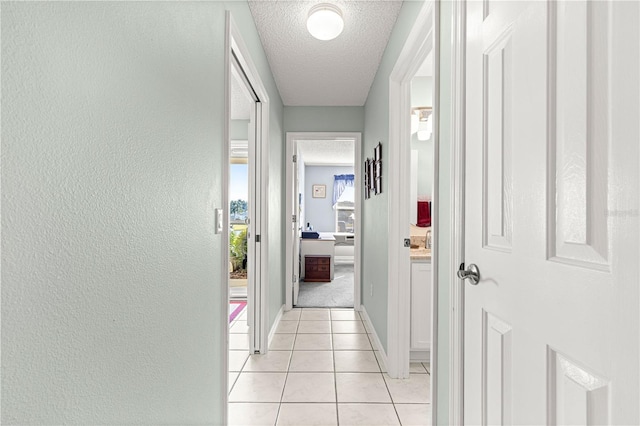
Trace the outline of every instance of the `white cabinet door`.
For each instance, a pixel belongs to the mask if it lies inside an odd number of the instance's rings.
[[[411,350],[430,350],[431,346],[431,323],[432,301],[432,290],[431,263],[423,262],[412,262],[411,271],[411,321],[410,340]]]
[[[481,278],[478,284],[464,283],[464,424],[639,424],[638,220],[639,96],[639,1],[467,1],[466,182],[465,263],[478,265]]]

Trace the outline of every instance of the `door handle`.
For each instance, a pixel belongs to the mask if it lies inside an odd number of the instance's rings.
[[[478,267],[474,264],[470,264],[466,270],[463,262],[457,272],[457,277],[463,280],[468,279],[472,285],[477,285],[480,279],[480,272]]]

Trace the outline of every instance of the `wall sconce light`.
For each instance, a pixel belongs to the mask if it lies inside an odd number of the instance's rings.
[[[417,133],[417,138],[421,141],[425,141],[431,138],[432,132],[432,107],[416,107],[411,109],[411,134]]]
[[[337,6],[326,3],[322,3],[312,7],[309,12],[307,22],[307,28],[311,35],[317,39],[325,41],[333,39],[340,35],[344,27],[344,23],[341,10]]]

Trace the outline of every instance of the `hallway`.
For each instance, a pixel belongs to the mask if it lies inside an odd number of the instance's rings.
[[[411,364],[411,377],[407,380],[392,379],[387,375],[359,313],[351,309],[305,309],[292,309],[284,313],[273,337],[268,354],[248,356],[248,341],[245,309],[230,325],[229,386],[229,425],[430,425],[431,401],[429,383],[429,365],[418,363]]]

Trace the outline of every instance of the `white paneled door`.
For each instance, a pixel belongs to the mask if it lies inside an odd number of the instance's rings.
[[[481,280],[475,285],[465,279],[464,420],[465,424],[639,424],[639,253],[638,244],[640,112],[639,105],[639,1],[467,1],[465,262],[479,266]]]

